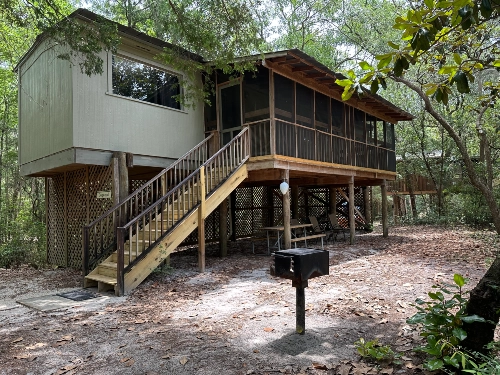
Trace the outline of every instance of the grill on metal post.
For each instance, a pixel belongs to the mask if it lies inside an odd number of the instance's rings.
[[[329,254],[327,250],[300,248],[295,249],[283,250],[275,252],[275,274],[276,276],[292,280],[292,287],[296,287],[296,332],[300,334],[305,334],[305,289],[308,285],[308,279],[329,274]]]

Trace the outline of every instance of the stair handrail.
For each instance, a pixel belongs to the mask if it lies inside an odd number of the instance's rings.
[[[214,137],[214,133],[212,133],[178,159],[129,195],[121,202],[108,210],[83,228],[83,275],[87,275],[91,268],[103,258],[115,249],[116,239],[116,229],[121,223],[125,223],[142,212],[149,207],[160,197],[164,195],[169,191],[169,187],[174,187],[178,185],[180,181],[184,180],[192,169],[196,169],[208,159],[208,142]],[[91,236],[92,230],[94,234],[93,242]]]
[[[200,203],[200,196],[198,188],[203,168],[207,183],[205,185],[205,193],[207,198],[214,193],[218,186],[239,169],[250,158],[248,127],[245,127],[239,134],[175,187],[149,207],[126,224],[117,228],[117,286],[120,294],[123,295],[124,281],[124,275],[128,271],[144,257],[150,249],[183,221]],[[132,238],[134,233],[139,233],[141,228],[145,228],[147,223],[154,225],[155,233],[154,237],[151,236],[151,230],[149,230],[149,238],[143,238],[141,246],[136,238],[134,249],[131,241],[129,244],[128,261],[125,267],[125,246],[126,238]],[[181,202],[179,198],[187,193],[188,197]],[[167,222],[167,229],[162,225]]]

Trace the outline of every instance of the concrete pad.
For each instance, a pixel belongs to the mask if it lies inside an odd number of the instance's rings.
[[[50,295],[44,296],[37,297],[16,301],[18,303],[25,306],[41,311],[47,311],[70,307],[81,304],[83,302],[74,301],[69,299],[54,295]]]

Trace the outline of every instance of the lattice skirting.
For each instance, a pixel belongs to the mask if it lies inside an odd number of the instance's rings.
[[[97,199],[97,191],[112,191],[112,168],[97,166],[88,166],[81,169],[63,173],[47,179],[47,259],[50,264],[76,268],[80,268],[82,264],[82,228],[113,206],[113,199]],[[282,224],[282,195],[278,187],[239,187],[228,200],[229,207],[227,221],[229,236],[239,238],[251,236],[262,227]],[[299,198],[297,206],[299,221],[306,222],[309,216],[315,216],[322,222],[326,222],[329,209],[330,189],[323,187],[318,188],[299,188]],[[205,226],[206,242],[219,241],[219,211],[215,210],[206,219]],[[336,204],[337,214],[340,225],[348,228],[348,205],[342,194],[336,192]],[[355,206],[364,216],[365,212],[363,192],[361,188],[355,188]],[[197,229],[186,238],[183,245],[197,243]],[[131,192],[139,187],[146,181],[134,180],[130,182]],[[343,188],[344,195],[348,196],[348,188]],[[357,222],[357,228],[362,226]]]
[[[47,259],[50,264],[76,268],[80,268],[82,264],[82,228],[113,206],[113,198],[97,199],[97,191],[112,191],[112,168],[100,166],[87,166],[80,169],[59,174],[46,180],[48,201],[47,210]]]

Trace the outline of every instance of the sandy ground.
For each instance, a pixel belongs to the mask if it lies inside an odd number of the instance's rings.
[[[358,235],[354,247],[342,241],[327,246],[330,256],[330,275],[310,280],[306,293],[306,335],[295,334],[295,291],[290,281],[270,276],[271,257],[253,255],[249,241],[231,242],[227,259],[218,258],[216,247],[207,249],[207,268],[204,274],[197,273],[196,247],[173,254],[170,269],[158,270],[127,297],[114,297],[81,303],[69,308],[48,312],[42,312],[22,306],[15,301],[33,296],[58,293],[80,287],[81,277],[77,271],[69,270],[0,269],[0,374],[281,374],[405,374],[422,373],[421,358],[410,350],[419,340],[418,334],[404,321],[415,312],[410,304],[418,297],[424,297],[434,283],[451,282],[454,272],[471,278],[471,287],[479,280],[496,250],[492,235],[486,232],[473,232],[463,228],[415,227],[391,228],[390,238],[383,239],[377,228],[374,233]],[[376,339],[404,355],[402,365],[374,365],[361,361],[353,344],[361,337],[367,340]]]

